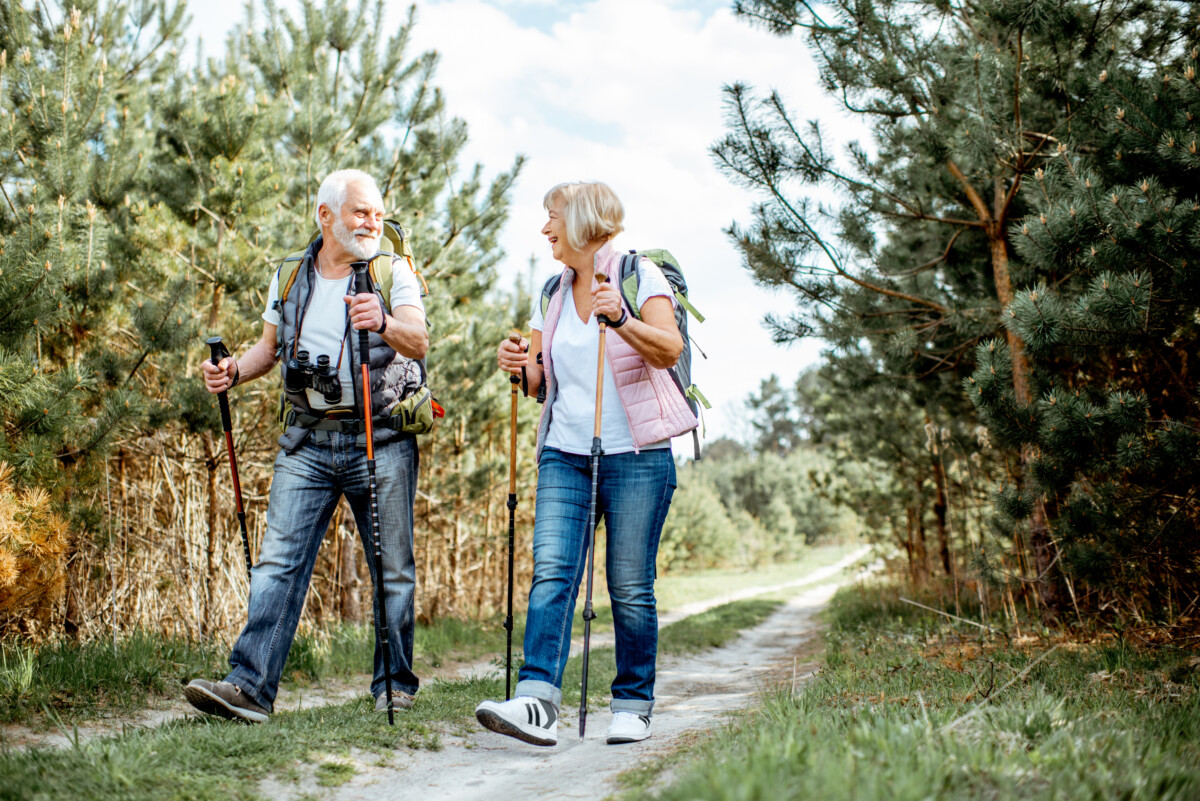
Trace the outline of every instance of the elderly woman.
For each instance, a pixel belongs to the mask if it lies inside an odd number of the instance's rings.
[[[524,657],[514,699],[505,702],[483,701],[475,712],[483,726],[535,745],[555,745],[563,676],[569,653],[574,605],[585,568],[591,488],[591,453],[597,397],[598,315],[608,319],[601,411],[603,456],[599,460],[597,515],[605,520],[608,587],[614,620],[617,675],[611,687],[613,716],[607,743],[630,743],[650,737],[658,631],[654,582],[659,539],[676,483],[670,438],[695,428],[697,421],[667,369],[674,365],[684,346],[674,318],[672,290],[661,270],[647,259],[640,260],[636,315],[626,306],[616,285],[621,253],[610,241],[623,229],[623,207],[614,192],[604,183],[567,183],[552,187],[543,200],[549,217],[541,233],[548,238],[553,257],[564,265],[560,282],[543,314],[540,305],[533,311],[531,342],[504,340],[497,351],[499,368],[522,377],[529,395],[545,385],[545,400],[537,435],[538,478],[533,549],[534,567],[524,640]]]

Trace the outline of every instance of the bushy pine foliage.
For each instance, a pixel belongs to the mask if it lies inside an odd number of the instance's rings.
[[[898,421],[906,435],[885,428],[882,438],[919,442],[921,424],[971,431],[985,417],[1018,504],[1001,503],[974,553],[1012,548],[1036,583],[1043,610],[1063,610],[1072,605],[1062,569],[1100,568],[1099,550],[1063,549],[1065,501],[1081,492],[1096,499],[1095,517],[1113,519],[1138,506],[1163,510],[1147,537],[1194,518],[1193,474],[1163,458],[1190,443],[1196,380],[1188,377],[1184,354],[1194,346],[1194,260],[1193,161],[1195,71],[1185,62],[1200,30],[1195,5],[1139,0],[996,0],[963,6],[936,1],[837,0],[828,4],[743,0],[734,6],[740,15],[779,34],[803,31],[826,90],[866,127],[869,141],[834,153],[821,122],[804,123],[784,98],[735,83],[727,89],[727,135],[712,148],[721,169],[761,197],[750,222],[729,229],[757,281],[795,294],[796,311],[766,320],[780,341],[820,335],[832,345],[826,357],[833,370],[865,388],[863,397],[844,396],[852,411],[885,386],[923,412]],[[1116,469],[1148,472],[1141,497],[1114,495],[1115,485],[1093,486],[1077,467],[1103,457]],[[898,491],[919,496],[907,447],[870,461],[891,473]],[[1129,562],[1149,576],[1159,555],[1118,549],[1108,552],[1113,565]],[[1181,550],[1166,558],[1180,569],[1191,562]],[[1078,359],[1078,347],[1105,357]],[[974,379],[966,401],[959,382]],[[879,406],[881,421],[895,411]]]
[[[6,3],[0,11],[0,300],[0,458],[12,465],[14,481],[61,489],[73,479],[68,468],[82,464],[145,417],[146,397],[138,391],[139,371],[153,354],[179,346],[190,333],[178,296],[164,280],[160,264],[140,246],[145,205],[139,201],[138,182],[153,145],[146,122],[154,117],[146,86],[169,69],[183,18],[183,6],[164,1],[52,7],[38,3]]]
[[[1096,75],[1089,110],[1098,138],[1064,142],[1024,191],[1034,211],[1014,226],[1011,235],[1018,252],[1044,279],[1018,293],[1003,315],[1005,325],[1025,342],[1044,390],[1030,407],[1015,403],[1003,380],[1012,363],[1006,345],[997,341],[980,346],[978,366],[966,387],[995,434],[1014,446],[1031,448],[1036,455],[1025,496],[1043,495],[1052,501],[1053,527],[1072,572],[1099,587],[1134,589],[1162,604],[1173,589],[1191,597],[1200,582],[1195,561],[1200,509],[1200,392],[1193,363],[1200,337],[1200,159],[1200,86],[1196,79],[1198,51],[1195,47],[1151,68],[1119,61]],[[1019,520],[1028,515],[1028,502],[1006,504],[1006,514]]]
[[[115,498],[97,504],[97,486],[115,446],[137,453],[132,470],[149,470],[163,449],[202,472],[209,507],[226,508],[216,406],[197,376],[206,336],[219,333],[237,354],[260,336],[267,285],[280,260],[310,240],[317,187],[334,168],[359,167],[377,177],[390,216],[412,231],[417,264],[430,286],[431,383],[449,414],[441,431],[423,441],[435,489],[417,511],[436,551],[446,538],[457,551],[495,547],[486,537],[463,542],[495,517],[489,494],[504,468],[498,448],[508,387],[478,342],[499,342],[513,316],[508,298],[494,299],[497,237],[521,160],[486,181],[481,167],[461,172],[457,160],[467,140],[466,124],[450,115],[434,80],[436,52],[412,52],[413,10],[393,28],[384,24],[384,4],[301,1],[293,14],[270,2],[248,4],[246,22],[232,31],[221,56],[193,65],[180,55],[195,50],[183,37],[184,6],[171,0],[100,0],[88,3],[16,2],[0,7],[0,458],[11,465],[16,486],[44,486],[76,531],[71,547],[100,547]],[[264,494],[267,482],[256,470],[275,448],[278,383],[273,376],[234,393],[234,414],[247,487]],[[217,557],[207,559],[207,598],[223,597],[224,514],[212,513],[205,532],[180,533],[178,502],[158,510],[162,539],[200,543]],[[75,561],[70,581],[115,580]],[[166,563],[163,577],[144,579],[157,589],[181,580]],[[156,505],[154,482],[147,481],[148,505]]]

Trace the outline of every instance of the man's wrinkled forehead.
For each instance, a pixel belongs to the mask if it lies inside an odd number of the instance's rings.
[[[377,188],[367,181],[354,181],[347,183],[345,205],[349,207],[366,205],[376,210],[383,211],[383,200]]]

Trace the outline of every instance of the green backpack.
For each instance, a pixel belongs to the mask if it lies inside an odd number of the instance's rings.
[[[668,371],[696,417],[700,420],[700,406],[711,410],[711,405],[700,390],[692,381],[692,341],[688,333],[688,314],[701,323],[706,319],[688,300],[688,286],[677,261],[666,249],[640,251],[632,250],[620,259],[618,285],[622,296],[631,313],[640,320],[640,311],[637,306],[637,298],[640,285],[640,277],[637,267],[640,258],[647,258],[661,269],[672,289],[676,303],[674,307],[675,320],[684,344],[684,348],[675,366]],[[540,305],[544,317],[551,298],[558,291],[561,281],[561,273],[550,278],[543,286]],[[698,430],[693,429],[695,460],[701,459]]]

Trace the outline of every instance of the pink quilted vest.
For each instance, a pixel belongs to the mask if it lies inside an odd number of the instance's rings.
[[[697,427],[698,421],[688,406],[677,384],[667,370],[652,367],[622,338],[619,330],[607,329],[605,349],[607,361],[614,378],[620,402],[627,416],[636,452],[643,446],[685,433]],[[538,428],[537,453],[539,458],[547,435],[557,391],[553,368],[553,336],[562,311],[564,295],[570,291],[576,273],[572,268],[565,266],[558,291],[553,295],[546,310],[542,340],[544,376],[547,393]],[[607,242],[595,256],[595,271],[606,274],[615,284],[621,255]]]

